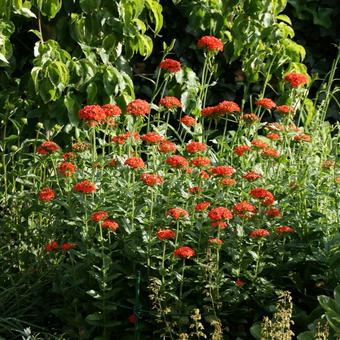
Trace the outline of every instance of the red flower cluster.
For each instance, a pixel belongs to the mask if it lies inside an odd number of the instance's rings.
[[[229,225],[224,221],[213,221],[209,224],[213,227],[220,228],[220,229],[224,229]]]
[[[239,279],[238,278],[235,282],[235,284],[236,286],[241,288],[242,287],[246,284],[245,283],[243,280]]]
[[[292,108],[290,106],[286,105],[281,105],[277,107],[276,106],[276,111],[282,114],[288,114],[292,112]]]
[[[266,142],[260,139],[254,139],[251,143],[253,146],[260,149],[265,148],[269,146]]]
[[[205,144],[204,143],[198,142],[192,141],[194,142],[189,142],[186,146],[186,148],[187,152],[191,153],[195,153],[202,152],[206,151],[207,148]]]
[[[263,149],[261,154],[265,156],[270,157],[276,158],[280,157],[280,153],[275,149],[268,147],[267,147]]]
[[[211,164],[211,160],[207,157],[204,157],[201,156],[194,158],[191,160],[191,164],[194,166],[198,167],[202,167],[209,166]]]
[[[104,111],[106,117],[110,117],[117,116],[121,115],[121,111],[120,107],[114,104],[106,104],[102,106],[102,108]]]
[[[49,242],[45,245],[45,248],[44,248],[46,252],[50,252],[55,251],[59,249],[59,245],[57,241],[53,240]]]
[[[136,99],[129,103],[126,110],[127,114],[130,114],[134,116],[144,116],[149,114],[150,112],[150,106],[148,102],[144,100],[138,99]]]
[[[156,132],[149,132],[142,136],[142,140],[149,143],[154,143],[154,144],[162,142],[164,139],[165,138],[158,133]]]
[[[221,245],[223,244],[223,240],[222,240],[218,238],[209,238],[209,243],[215,245]]]
[[[202,170],[199,175],[202,179],[209,179],[210,177],[208,173],[206,171]]]
[[[63,154],[63,158],[66,162],[68,159],[72,159],[77,157],[77,155],[75,153],[71,152],[67,152]]]
[[[182,103],[181,102],[178,98],[171,96],[166,96],[160,99],[159,105],[169,109],[178,108],[182,107]]]
[[[248,218],[255,214],[256,214],[256,208],[252,204],[247,201],[241,201],[243,202],[236,203],[233,208],[234,211],[239,217],[244,218]]]
[[[209,117],[215,115],[222,115],[227,113],[240,112],[240,107],[235,102],[231,101],[224,101],[215,106],[207,107],[203,109],[202,108],[201,115],[204,117]]]
[[[261,188],[254,188],[249,193],[251,197],[257,198],[262,200],[262,204],[268,206],[266,205],[270,205],[274,204],[275,201],[274,196],[272,193],[265,189]]]
[[[170,216],[174,218],[176,220],[180,219],[182,217],[188,217],[189,215],[189,213],[184,209],[177,207],[173,208],[172,208],[167,211],[166,216]]]
[[[42,155],[46,155],[60,150],[60,148],[55,142],[51,141],[44,141],[41,145],[37,147],[37,153]]]
[[[110,219],[107,219],[102,222],[101,227],[104,229],[108,229],[114,232],[119,228],[119,227],[118,223]]]
[[[108,214],[106,211],[97,211],[93,213],[92,212],[90,219],[95,222],[99,222],[104,220],[108,218],[109,215]]]
[[[58,170],[61,175],[65,177],[69,177],[73,175],[75,173],[76,167],[75,165],[69,162],[64,161],[59,165]]]
[[[181,63],[178,61],[168,58],[169,59],[165,59],[160,63],[159,67],[162,69],[167,71],[171,73],[175,73],[181,70]]]
[[[233,216],[232,212],[228,209],[224,207],[218,207],[211,209],[208,214],[208,216],[211,220],[215,220],[217,221],[227,219],[232,219],[233,217]]]
[[[284,77],[284,80],[290,84],[294,88],[308,83],[308,78],[306,75],[299,73],[291,72]]]
[[[246,152],[251,150],[251,148],[249,146],[245,145],[239,145],[235,147],[234,150],[233,150],[236,155],[241,156]]]
[[[267,216],[272,217],[280,217],[281,215],[281,213],[279,209],[277,208],[272,208],[268,209],[265,213]]]
[[[218,165],[220,166],[216,166],[209,169],[209,172],[216,176],[221,176],[225,177],[232,176],[236,171],[233,167],[225,165]]]
[[[228,178],[224,178],[221,180],[221,184],[225,186],[232,186],[236,184],[236,180],[234,179]]]
[[[301,141],[310,142],[311,140],[311,136],[306,134],[298,134],[300,135],[295,135],[294,138],[295,141]]]
[[[52,188],[46,187],[42,189],[41,189],[38,195],[40,201],[41,201],[45,202],[50,201],[54,199],[56,195],[55,191]]]
[[[210,205],[210,203],[206,201],[201,202],[197,203],[195,207],[195,211],[203,211],[207,209]]]
[[[78,192],[85,193],[94,193],[96,190],[96,185],[90,181],[88,180],[84,180],[80,182],[75,184],[73,187],[74,190]]]
[[[159,144],[158,149],[161,153],[171,153],[176,151],[176,144],[170,141],[164,141]]]
[[[254,238],[258,238],[265,237],[269,236],[270,233],[265,229],[257,229],[255,230],[250,232],[249,235],[250,237]]]
[[[274,103],[271,99],[267,98],[263,98],[258,100],[254,103],[258,106],[260,106],[270,110],[271,109],[275,107],[276,106],[275,101]]]
[[[173,255],[179,257],[183,258],[183,259],[192,257],[196,255],[195,251],[190,247],[186,246],[183,246],[178,248],[174,251]]]
[[[203,36],[198,40],[197,45],[198,48],[206,48],[210,51],[214,51],[218,52],[219,51],[223,51],[223,44],[221,40],[213,36]]]
[[[142,173],[141,175],[141,179],[144,184],[149,186],[153,186],[162,184],[164,180],[162,176],[156,174]]]
[[[101,106],[97,105],[88,105],[79,111],[78,115],[80,119],[84,121],[88,124],[92,126],[98,124],[96,123],[101,122],[106,118],[106,114],[105,111]]]
[[[190,187],[188,191],[190,192],[188,193],[197,193],[202,191],[202,188],[198,186],[193,186],[195,187]]]
[[[67,251],[75,248],[76,246],[76,244],[74,243],[68,242],[66,242],[62,244],[60,248],[65,251]]]
[[[276,232],[280,234],[287,233],[293,233],[295,232],[293,228],[289,226],[280,226],[276,228]]]
[[[132,168],[136,169],[143,168],[144,166],[144,162],[141,158],[137,157],[132,157],[125,160],[124,164]]]
[[[187,126],[190,127],[196,125],[197,123],[196,119],[194,117],[187,115],[184,116],[180,119],[181,123],[182,123]]]
[[[111,138],[112,141],[117,143],[121,145],[123,145],[128,138],[132,137],[135,141],[139,141],[141,139],[139,133],[135,132],[131,133],[132,132],[125,132],[127,133],[120,134]]]
[[[242,176],[242,178],[247,180],[248,181],[252,181],[256,180],[263,177],[262,176],[262,175],[258,173],[255,171],[250,171],[246,173]]]
[[[267,133],[266,137],[272,140],[278,140],[280,139],[280,135],[276,133],[270,132],[268,133]]]
[[[240,120],[241,119],[249,121],[256,121],[260,120],[260,117],[254,113],[247,113],[249,114],[244,114],[240,116]]]
[[[159,240],[174,239],[176,236],[176,232],[170,229],[162,229],[157,231],[157,237]]]
[[[170,165],[172,167],[177,168],[188,167],[189,164],[187,160],[182,156],[178,155],[173,155],[175,156],[171,156],[166,159],[166,164]]]

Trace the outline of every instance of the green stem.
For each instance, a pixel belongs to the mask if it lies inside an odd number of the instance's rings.
[[[260,263],[260,252],[262,244],[261,240],[258,245],[258,248],[256,253],[257,255],[255,270],[254,275],[254,279],[258,278],[257,277]]]
[[[179,300],[182,301],[183,291],[184,278],[185,268],[185,259],[184,257],[182,267],[181,280],[180,287]]]
[[[166,247],[166,243],[167,242],[163,241],[163,245],[162,260],[161,270],[162,270],[161,274],[162,278],[162,284],[166,283],[165,282],[165,261]]]

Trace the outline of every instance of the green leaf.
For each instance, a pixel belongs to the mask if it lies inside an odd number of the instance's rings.
[[[97,102],[96,98],[97,94],[97,87],[96,83],[92,82],[87,86],[86,93],[87,91],[87,101],[89,104],[93,104]]]
[[[251,335],[256,339],[260,339],[261,337],[261,325],[260,323],[256,323],[251,326],[250,331]]]
[[[101,5],[101,0],[79,0],[79,3],[82,10],[86,13],[87,13],[93,12],[99,9]]]
[[[289,24],[290,25],[292,25],[291,19],[286,15],[282,14],[277,16],[277,20],[279,20]]]
[[[76,127],[80,124],[79,123],[78,113],[81,108],[80,102],[79,101],[76,95],[71,92],[68,92],[64,99],[64,103],[66,107],[68,112],[68,116],[71,124]]]
[[[43,16],[47,16],[49,19],[53,19],[60,10],[62,5],[62,0],[35,0],[38,8],[42,14]]]
[[[303,105],[307,113],[307,115],[305,119],[304,124],[305,127],[309,125],[312,121],[316,111],[315,110],[314,104],[312,100],[308,98],[306,98],[303,103]]]
[[[155,30],[154,28],[155,33],[155,37],[158,34],[161,29],[163,25],[163,21],[162,8],[161,4],[158,3],[158,1],[152,0],[146,0],[146,6],[152,13],[154,18],[155,26]]]

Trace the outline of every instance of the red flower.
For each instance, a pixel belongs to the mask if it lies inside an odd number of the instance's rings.
[[[229,225],[224,221],[213,221],[210,223],[211,227],[215,227],[217,228],[224,229]]]
[[[209,243],[215,245],[221,245],[223,244],[223,240],[222,240],[218,238],[209,238]]]
[[[195,209],[197,211],[203,211],[207,209],[210,205],[210,203],[206,201],[202,201],[204,202],[200,202],[196,204]]]
[[[165,70],[171,73],[175,73],[181,70],[181,63],[178,61],[169,58],[167,59],[162,60],[159,66],[160,68]]]
[[[85,193],[94,193],[96,190],[96,185],[90,181],[88,180],[84,180],[80,182],[75,184],[73,187],[74,190],[78,192]]]
[[[132,324],[136,324],[137,322],[137,318],[135,314],[134,313],[132,314],[127,318],[128,322]]]
[[[310,142],[311,140],[311,136],[306,134],[301,134],[299,135],[295,135],[294,138],[295,141],[301,141]]]
[[[260,149],[265,148],[269,146],[267,143],[260,139],[254,139],[251,143],[253,146]]]
[[[173,208],[172,208],[167,211],[166,216],[170,216],[174,218],[176,220],[180,219],[182,217],[187,217],[189,216],[188,212],[184,209],[177,207]]]
[[[55,142],[51,141],[44,141],[41,145],[37,147],[37,153],[42,155],[46,155],[60,150],[60,148]]]
[[[277,208],[270,208],[272,209],[268,209],[265,213],[267,216],[272,217],[280,217],[281,215],[281,213],[279,209]]]
[[[272,140],[278,140],[280,139],[280,135],[276,133],[268,132],[270,133],[267,133],[266,137]]]
[[[192,174],[193,173],[193,169],[188,167],[186,167],[185,170],[186,174]]]
[[[188,258],[192,257],[196,255],[195,251],[190,247],[186,246],[183,246],[178,248],[174,251],[173,255],[179,257],[184,258]]]
[[[71,250],[72,249],[76,247],[76,244],[74,243],[73,243],[68,242],[64,243],[61,245],[61,249],[65,251]]]
[[[156,132],[149,132],[142,136],[142,140],[149,143],[159,143],[164,140],[164,137]]]
[[[204,117],[209,117],[213,115],[218,113],[218,109],[217,106],[210,106],[212,107],[207,107],[202,109],[201,111],[201,115]]]
[[[308,78],[306,75],[299,73],[291,72],[284,77],[284,80],[289,83],[293,87],[297,87],[308,83]]]
[[[261,154],[265,156],[277,158],[278,157],[280,157],[280,153],[276,150],[272,148],[268,147],[267,147],[263,149]]]
[[[233,215],[230,210],[224,207],[217,207],[212,209],[211,209],[208,214],[208,217],[213,220],[217,220],[232,219],[233,217]]]
[[[186,146],[186,150],[190,153],[204,152],[207,148],[205,144],[200,142],[196,142],[192,141],[194,142],[189,142]]]
[[[228,176],[232,176],[236,171],[233,167],[224,165],[218,165],[220,166],[216,166],[209,169],[209,171],[213,174],[217,176],[224,176],[222,177]]]
[[[250,237],[255,238],[265,237],[269,236],[270,233],[265,229],[257,229],[255,230],[250,232],[249,235]]]
[[[106,104],[102,106],[102,110],[103,109],[106,116],[106,117],[110,117],[117,116],[121,115],[121,111],[120,107],[114,104]]]
[[[141,139],[139,134],[136,132],[130,133],[132,132],[128,132],[112,137],[112,141],[117,143],[121,145],[123,145],[127,139],[131,137],[136,141],[140,140]]]
[[[211,163],[210,159],[207,157],[203,157],[199,156],[199,157],[194,158],[191,160],[191,164],[197,167],[200,167],[209,166]]]
[[[74,164],[64,161],[66,162],[63,162],[59,165],[58,170],[61,175],[65,177],[69,177],[73,175],[75,173],[76,167]]]
[[[221,115],[228,113],[239,112],[240,112],[240,107],[235,102],[231,101],[224,101],[220,103],[216,106],[216,108],[217,112]]]
[[[137,157],[132,157],[125,160],[124,164],[127,165],[132,168],[136,169],[143,168],[144,166],[144,162],[141,158]]]
[[[271,109],[275,107],[276,105],[271,99],[267,98],[263,98],[258,100],[254,103],[258,106],[260,106],[270,110]]]
[[[254,171],[250,171],[246,173],[241,177],[249,181],[253,181],[257,179],[262,178],[262,175]]]
[[[189,127],[194,126],[198,123],[197,122],[195,118],[191,116],[187,115],[184,116],[180,119],[181,123],[182,123],[187,126]]]
[[[245,282],[243,280],[239,279],[238,278],[235,282],[235,285],[241,288],[242,287],[244,286]]]
[[[178,98],[171,96],[166,96],[160,99],[159,105],[169,109],[178,108],[182,107],[182,103],[181,102]]]
[[[72,152],[67,152],[63,154],[63,159],[66,161],[71,158],[72,159],[77,157],[78,156],[74,153]]]
[[[176,232],[170,229],[164,229],[162,230],[158,230],[157,232],[157,236],[159,240],[172,239],[176,237]]]
[[[118,223],[110,219],[107,219],[102,222],[101,227],[104,229],[108,229],[114,232],[119,228],[119,227]]]
[[[56,195],[55,191],[52,188],[46,187],[42,189],[41,190],[38,195],[39,196],[39,200],[45,202],[50,201],[54,199]]]
[[[189,193],[197,193],[202,191],[202,188],[198,186],[194,186],[196,187],[190,187],[189,189]]]
[[[189,163],[188,162],[183,156],[175,155],[173,156],[171,156],[166,159],[166,164],[170,165],[170,166],[178,168],[179,167],[188,167]]]
[[[202,179],[209,179],[210,177],[208,173],[206,171],[202,170],[199,175]]]
[[[136,116],[144,116],[150,113],[150,106],[148,102],[144,100],[139,99],[135,99],[137,100],[134,100],[128,104],[126,112],[129,114]]]
[[[290,114],[288,113],[292,112],[292,108],[290,106],[286,105],[283,105],[276,107],[276,111],[282,114]]]
[[[236,203],[233,208],[234,212],[239,216],[242,218],[250,217],[254,214],[256,213],[256,208],[252,204],[247,201],[241,201],[243,202]],[[247,214],[248,213],[250,214]]]
[[[255,198],[262,199],[274,199],[274,197],[272,193],[265,189],[261,188],[255,188],[251,190],[249,194],[253,197]]]
[[[221,184],[225,186],[232,186],[236,184],[236,180],[234,179],[228,178],[224,178],[221,180]]]
[[[45,248],[44,248],[46,252],[51,252],[59,249],[59,243],[54,240],[53,240],[49,242],[45,245]]]
[[[240,120],[241,119],[249,121],[256,121],[260,120],[260,117],[253,113],[247,113],[249,114],[244,114],[240,116]]]
[[[141,179],[143,182],[145,184],[149,186],[153,186],[162,184],[163,182],[164,181],[162,176],[156,174],[142,173],[141,175]]]
[[[103,121],[106,117],[105,111],[101,106],[97,105],[88,105],[81,109],[78,114],[80,119],[88,123],[90,123],[90,125],[96,125],[97,122],[99,122]]]
[[[280,226],[276,228],[276,232],[280,234],[285,233],[293,233],[295,232],[293,228],[289,226]]]
[[[161,142],[158,147],[158,150],[163,153],[171,153],[176,151],[176,144],[170,141],[163,141],[165,142]]]
[[[95,222],[99,222],[104,220],[108,218],[108,213],[105,211],[97,211],[93,213],[92,212],[90,219],[91,217],[91,220]]]
[[[117,164],[117,160],[115,159],[111,159],[113,160],[109,160],[107,163],[107,166],[110,167],[115,167]]]
[[[251,148],[249,146],[245,145],[238,145],[240,146],[236,146],[233,151],[235,151],[233,152],[239,156],[241,156],[246,152],[251,150]]]
[[[197,45],[198,48],[205,48],[209,50],[210,51],[214,51],[218,52],[219,51],[223,51],[223,44],[221,40],[213,36],[203,36],[198,40]]]

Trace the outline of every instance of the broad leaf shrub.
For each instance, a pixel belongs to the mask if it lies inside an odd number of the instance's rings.
[[[89,103],[78,110],[79,128],[68,146],[62,148],[55,141],[61,126],[46,131],[38,124],[36,138],[12,149],[11,157],[2,159],[3,179],[1,245],[1,335],[14,338],[29,329],[48,338],[112,339],[118,337],[185,339],[196,337],[218,339],[250,338],[250,327],[274,310],[276,292],[291,291],[296,312],[295,334],[306,329],[308,314],[318,312],[317,295],[329,295],[338,282],[339,196],[340,173],[338,169],[339,137],[332,126],[322,120],[331,96],[326,96],[310,116],[302,110],[307,99],[309,78],[297,72],[290,72],[283,77],[284,93],[273,91],[271,98],[262,96],[241,105],[228,99],[204,108],[198,112],[183,105],[180,99],[173,96],[168,85],[185,68],[177,60],[168,58],[160,62],[157,85],[151,103],[142,98],[132,99],[126,105]],[[215,59],[225,46],[214,36],[203,36],[197,44],[206,60],[196,97],[205,104],[215,66]],[[287,98],[286,102],[277,103],[277,98]],[[328,85],[331,91],[333,80],[330,76]],[[227,125],[232,123],[235,129],[228,131]],[[223,125],[222,134],[214,128]]]

